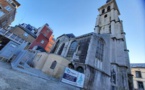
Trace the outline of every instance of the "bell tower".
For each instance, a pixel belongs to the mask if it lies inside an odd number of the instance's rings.
[[[98,14],[97,18],[94,30],[95,30],[94,32],[98,34],[111,34],[113,38],[114,37],[118,39],[123,38],[122,32],[123,34],[122,22],[119,18],[120,12],[117,5],[115,0],[107,0],[105,5],[101,6],[98,10],[99,12],[99,16]]]
[[[129,50],[127,48],[126,44],[125,33],[123,29],[122,19],[121,21],[119,18],[120,12],[117,5],[116,0],[107,0],[105,4],[98,9],[99,13],[99,14],[96,21],[94,31],[97,34],[102,34],[107,35],[107,33],[110,37],[110,56],[110,66],[111,84],[111,89],[109,90],[133,90],[133,84],[132,77],[130,69],[129,54],[128,55]]]

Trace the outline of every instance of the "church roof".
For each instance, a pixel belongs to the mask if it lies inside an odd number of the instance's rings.
[[[75,35],[71,33],[69,34],[64,34],[56,38],[59,38],[63,36],[67,36],[69,38],[75,38]]]
[[[132,63],[131,66],[131,68],[145,68],[145,63]]]
[[[64,34],[70,38],[75,38],[74,34],[70,33],[72,34]]]
[[[107,0],[106,3],[110,2],[112,0]]]

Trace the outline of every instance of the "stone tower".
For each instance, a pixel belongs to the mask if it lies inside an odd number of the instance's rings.
[[[133,86],[132,81],[132,76],[130,70],[130,66],[129,57],[128,53],[129,51],[126,46],[126,44],[125,33],[123,29],[122,20],[119,19],[120,12],[118,8],[117,4],[115,0],[107,0],[106,4],[102,6],[98,9],[99,11],[99,15],[97,17],[96,23],[95,25],[94,32],[101,35],[106,34],[110,35],[111,40],[110,47],[110,53],[111,51],[110,58],[110,63],[111,85],[112,90],[133,90],[132,87]]]

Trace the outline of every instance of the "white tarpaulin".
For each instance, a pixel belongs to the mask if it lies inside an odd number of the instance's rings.
[[[66,67],[65,70],[64,74],[62,78],[62,82],[73,85],[79,87],[83,88],[84,83],[85,75],[81,73]]]

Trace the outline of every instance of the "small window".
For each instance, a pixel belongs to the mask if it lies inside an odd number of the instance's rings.
[[[9,5],[4,8],[8,11],[11,11],[12,9]]]
[[[144,87],[143,82],[139,81],[138,82],[138,90],[144,90]]]
[[[111,72],[111,82],[114,84],[116,84],[116,74],[114,70],[114,68]]]
[[[57,62],[55,61],[53,61],[50,67],[51,69],[55,69],[55,68],[57,64]]]
[[[28,37],[28,33],[25,32],[23,35],[23,36]]]
[[[41,44],[44,44],[44,40],[41,40]]]
[[[110,11],[111,10],[109,5],[107,8],[107,11]]]
[[[104,17],[105,19],[107,17],[107,13]]]
[[[15,7],[17,6],[13,3],[10,3]]]
[[[105,13],[105,9],[103,9],[102,12],[102,14]]]
[[[140,71],[136,71],[136,78],[141,78],[141,72]]]
[[[2,17],[5,13],[4,12],[0,10],[0,17]]]

